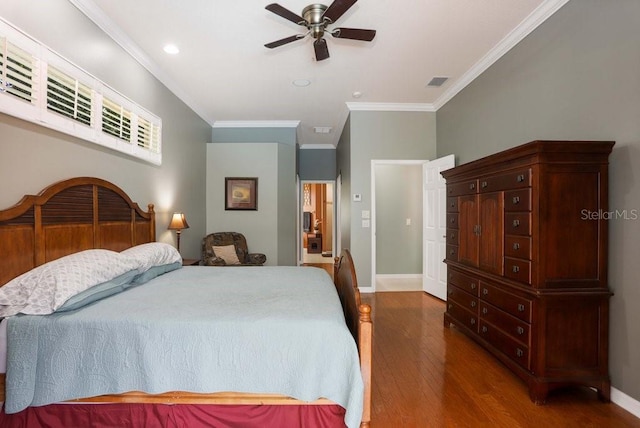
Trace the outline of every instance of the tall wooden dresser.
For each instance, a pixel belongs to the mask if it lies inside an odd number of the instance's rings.
[[[544,403],[551,389],[574,384],[594,387],[603,401],[610,400],[610,381],[608,371],[608,314],[610,293],[607,280],[608,158],[615,142],[573,141],[535,141],[441,172],[447,182],[447,247],[446,262],[448,270],[447,308],[444,317],[445,327],[453,324],[478,342],[520,377],[527,382],[531,399],[537,404]]]

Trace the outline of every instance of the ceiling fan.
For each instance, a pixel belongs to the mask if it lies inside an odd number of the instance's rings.
[[[315,39],[314,44],[314,48],[316,60],[319,61],[329,58],[329,53],[327,43],[324,37],[324,33],[330,33],[333,37],[340,38],[367,41],[372,41],[376,34],[376,30],[349,28],[336,28],[329,30],[327,27],[335,22],[350,8],[358,1],[356,0],[334,0],[330,6],[317,3],[312,4],[304,8],[300,16],[276,3],[269,4],[264,8],[296,24],[307,28],[308,31],[304,34],[293,35],[264,45],[270,49],[305,38],[306,36],[310,35]]]

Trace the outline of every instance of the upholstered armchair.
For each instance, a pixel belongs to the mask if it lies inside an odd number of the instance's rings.
[[[266,261],[266,255],[259,253],[249,253],[246,240],[243,234],[235,232],[218,232],[207,235],[202,242],[202,255],[203,265],[210,266],[256,265],[258,266],[263,265]]]

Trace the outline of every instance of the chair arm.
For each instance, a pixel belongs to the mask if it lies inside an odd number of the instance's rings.
[[[203,265],[208,266],[226,266],[226,263],[222,258],[214,256],[212,257],[208,257],[203,260]]]
[[[266,256],[265,254],[257,253],[248,253],[247,256],[248,264],[255,265],[263,265],[266,261]]]

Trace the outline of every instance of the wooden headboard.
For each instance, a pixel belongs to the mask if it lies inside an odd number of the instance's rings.
[[[128,195],[115,185],[102,179],[89,177],[80,177],[66,180],[51,185],[36,195],[26,195],[14,206],[0,212],[0,286],[19,275],[44,263],[78,251],[97,248],[119,251],[143,243],[155,241],[155,216],[153,204],[148,204],[148,212],[141,210],[137,203],[132,202]]]

